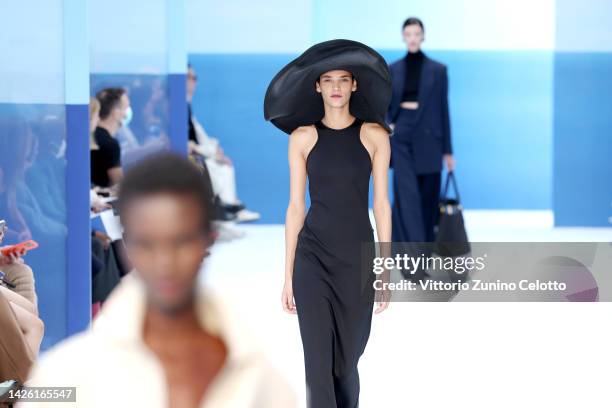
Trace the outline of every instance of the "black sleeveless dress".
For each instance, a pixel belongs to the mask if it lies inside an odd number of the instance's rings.
[[[318,139],[307,158],[306,166],[311,204],[303,226],[298,236],[293,273],[293,289],[304,353],[308,408],[358,407],[359,387],[357,363],[365,348],[370,332],[374,298],[373,273],[365,273],[361,264],[369,252],[361,250],[374,240],[368,212],[369,181],[372,168],[370,156],[360,139],[361,120],[357,119],[345,129],[329,129],[320,121],[316,123]]]

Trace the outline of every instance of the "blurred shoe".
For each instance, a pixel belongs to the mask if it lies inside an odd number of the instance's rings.
[[[242,209],[236,213],[236,221],[239,222],[246,222],[253,221],[257,220],[261,218],[261,215],[259,213],[251,211],[246,209]]]
[[[225,211],[232,213],[236,213],[244,209],[245,209],[245,205],[242,203],[238,203],[236,204],[222,204],[222,208],[223,207]]]
[[[241,238],[246,234],[242,231],[234,227],[234,224],[231,222],[218,222],[218,221],[213,224],[215,224],[216,236],[216,240],[221,242],[226,241],[230,241],[237,238]]]
[[[235,213],[230,212],[226,210],[222,207],[219,207],[217,212],[217,216],[215,219],[219,221],[233,221],[237,218]]]

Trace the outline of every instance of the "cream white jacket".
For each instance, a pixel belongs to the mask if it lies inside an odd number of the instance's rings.
[[[33,369],[28,386],[76,386],[77,403],[25,403],[23,407],[49,406],[55,408],[64,407],[168,407],[167,385],[161,363],[142,341],[142,329],[145,307],[145,294],[142,282],[131,272],[111,295],[94,322],[92,329],[64,341],[45,353]],[[203,327],[222,338],[228,349],[227,359],[221,371],[209,386],[200,407],[205,408],[291,408],[297,406],[296,394],[262,354],[241,321],[212,289],[202,286],[197,297],[197,310]]]

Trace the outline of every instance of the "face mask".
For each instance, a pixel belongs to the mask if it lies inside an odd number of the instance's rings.
[[[131,121],[133,114],[131,106],[128,106],[125,116],[122,120],[121,123],[124,127],[128,126]]]

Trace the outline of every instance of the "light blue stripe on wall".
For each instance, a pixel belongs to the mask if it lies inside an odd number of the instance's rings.
[[[166,74],[168,66],[167,51],[168,41],[166,8],[167,0],[101,0],[89,2],[89,17],[91,54],[90,59],[92,73],[131,73]]]
[[[166,0],[167,40],[168,66],[166,71],[170,74],[185,74],[187,65],[186,23],[185,6],[185,0]]]
[[[195,53],[277,53],[299,52],[310,45],[312,30],[312,0],[263,0],[257,1],[243,0],[220,1],[216,0],[186,0],[188,36],[188,51]]]
[[[556,21],[555,50],[567,52],[612,52],[612,29],[610,23],[612,19],[612,2],[608,0],[591,0],[580,2],[573,0],[556,0],[555,17]]]
[[[77,0],[64,0],[64,53],[65,103],[68,105],[89,104],[89,47],[87,1]]]
[[[63,6],[63,0],[23,0],[18,2],[2,1],[0,12],[0,103],[39,104],[64,104]]]

